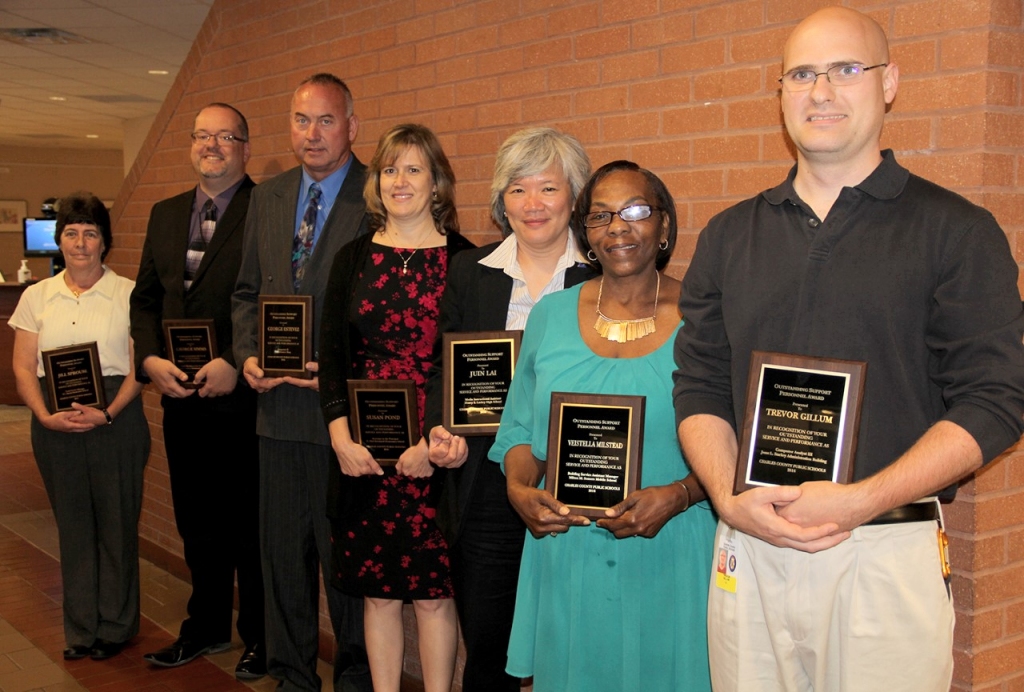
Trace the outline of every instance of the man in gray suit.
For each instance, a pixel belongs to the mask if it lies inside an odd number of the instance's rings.
[[[322,685],[316,671],[318,647],[318,564],[329,574],[330,538],[326,510],[326,489],[329,464],[336,463],[320,410],[316,361],[305,364],[313,378],[267,377],[258,364],[258,295],[312,295],[314,308],[313,344],[317,344],[329,270],[337,250],[367,230],[362,192],[365,168],[350,151],[359,125],[349,88],[336,76],[320,72],[301,82],[291,101],[291,136],[293,151],[302,164],[254,188],[247,218],[242,262],[231,304],[235,358],[247,383],[258,393],[257,427],[260,443],[260,532],[266,599],[268,671],[281,682],[277,689],[319,692]],[[336,642],[334,690],[357,689],[369,684],[368,670],[352,663],[363,652],[361,603],[328,586],[327,597]],[[350,677],[361,668],[362,680]]]

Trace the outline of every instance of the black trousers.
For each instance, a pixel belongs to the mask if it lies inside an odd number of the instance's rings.
[[[194,641],[211,644],[230,641],[235,575],[237,571],[239,597],[238,632],[246,647],[264,643],[264,600],[259,538],[259,447],[255,427],[255,398],[249,390],[230,395],[230,400],[204,399],[195,394],[183,400],[164,399],[164,437],[177,528],[183,540],[185,559],[192,577],[192,593],[187,606],[188,618],[181,624],[180,635]]]
[[[461,531],[450,553],[457,608],[467,656],[462,685],[463,692],[519,692],[520,680],[505,673],[507,653],[514,611],[517,585],[526,529],[525,525],[508,502],[505,477],[498,465],[484,459],[474,481],[471,500],[465,510]]]
[[[91,646],[98,637],[115,642],[126,642],[138,633],[140,621],[140,594],[138,548],[138,523],[141,510],[144,470],[150,450],[150,438],[140,396],[124,408],[111,425],[103,425],[81,434],[58,432],[47,429],[33,416],[30,427],[33,452],[53,510],[58,529],[63,593],[63,612],[65,639],[68,646]],[[109,376],[103,378],[107,401],[113,400],[124,378]],[[40,379],[43,395],[47,399],[45,381]]]

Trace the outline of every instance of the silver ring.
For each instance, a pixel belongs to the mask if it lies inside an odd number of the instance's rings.
[[[551,537],[555,537],[557,532],[553,531],[549,533]]]

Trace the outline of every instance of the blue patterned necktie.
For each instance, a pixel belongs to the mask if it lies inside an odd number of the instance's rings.
[[[296,290],[301,282],[304,272],[305,265],[312,252],[317,219],[318,205],[321,194],[321,189],[318,183],[311,183],[309,190],[309,200],[298,231],[293,242],[292,264],[293,274],[293,283]]]

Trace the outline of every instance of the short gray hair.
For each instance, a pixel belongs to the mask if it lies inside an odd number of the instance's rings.
[[[505,215],[504,192],[516,179],[539,174],[556,162],[560,165],[569,184],[573,203],[588,179],[591,167],[590,160],[580,142],[573,136],[548,127],[535,127],[521,130],[508,137],[498,150],[491,189],[491,212],[492,218],[505,238],[513,232]]]
[[[351,118],[354,113],[354,102],[352,94],[346,83],[335,75],[330,73],[323,72],[312,75],[300,82],[293,95],[305,86],[312,85],[337,88],[343,95],[345,99],[346,109],[346,117]]]

